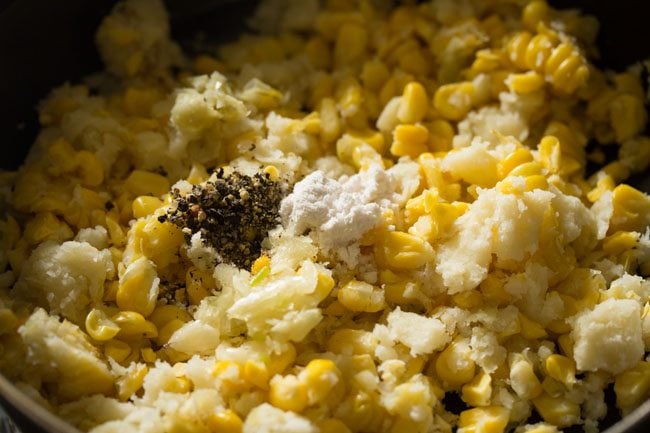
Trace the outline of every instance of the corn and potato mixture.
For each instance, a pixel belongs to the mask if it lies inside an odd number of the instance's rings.
[[[650,396],[650,196],[622,182],[649,167],[650,151],[641,64],[616,74],[595,68],[597,21],[574,10],[555,10],[542,0],[435,0],[423,3],[362,0],[274,0],[263,2],[249,21],[254,32],[197,56],[186,55],[170,37],[167,12],[160,0],[127,0],[117,5],[97,29],[96,40],[106,71],[56,89],[38,106],[42,130],[20,170],[1,173],[0,199],[5,207],[0,226],[0,371],[32,399],[80,429],[97,433],[434,433],[553,433],[573,425],[593,433],[608,410],[626,415]],[[605,404],[606,388],[613,387],[617,408]]]

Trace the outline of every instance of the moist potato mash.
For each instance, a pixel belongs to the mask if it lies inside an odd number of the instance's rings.
[[[542,0],[447,0],[391,2],[375,0],[268,0],[250,18],[251,33],[196,56],[185,53],[171,40],[167,13],[161,0],[124,0],[100,24],[95,39],[106,70],[81,82],[55,88],[39,107],[41,131],[20,170],[0,173],[0,200],[4,206],[0,227],[0,371],[35,401],[79,429],[96,433],[452,433],[552,433],[574,425],[594,433],[608,410],[627,414],[650,396],[650,196],[623,182],[648,168],[650,155],[642,64],[618,73],[596,68],[598,21],[575,10],[556,10]],[[616,407],[605,403],[605,390],[614,389]]]

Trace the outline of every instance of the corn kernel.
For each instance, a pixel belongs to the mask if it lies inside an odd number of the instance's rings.
[[[650,362],[642,361],[635,366],[617,375],[615,379],[614,390],[616,394],[616,398],[617,406],[622,410],[623,414],[628,413],[650,397]]]
[[[303,382],[299,381],[297,377],[292,375],[285,376],[276,376],[272,378],[270,382],[269,401],[272,405],[280,409],[300,413],[308,406],[308,391],[306,386]]]
[[[509,412],[506,408],[498,406],[489,406],[485,407],[471,409],[461,412],[458,422],[458,433],[501,433],[504,431],[509,419]]]
[[[563,397],[552,397],[545,393],[534,399],[533,403],[537,411],[545,421],[562,428],[570,426],[579,422],[580,418],[580,406],[577,404]]]
[[[643,232],[650,222],[650,197],[642,192],[626,184],[621,184],[614,189],[612,195],[613,212],[610,229],[612,231],[630,231]]]
[[[217,412],[210,415],[207,420],[206,424],[212,433],[242,433],[243,429],[243,422],[237,414],[228,408],[227,410]]]
[[[76,154],[76,159],[78,166],[78,170],[82,184],[86,186],[95,187],[101,185],[104,179],[104,168],[102,163],[96,155],[88,151],[82,150]]]
[[[328,359],[313,359],[300,374],[300,377],[304,382],[307,388],[307,395],[309,404],[317,404],[324,401],[337,385],[341,383],[342,378],[342,374],[334,362]]]
[[[437,374],[439,378],[446,382],[453,388],[468,382],[474,377],[475,369],[475,362],[470,358],[471,350],[467,342],[461,340],[452,342],[446,349],[441,352],[436,361],[435,368]]]
[[[142,387],[145,377],[148,372],[148,367],[141,365],[130,371],[126,376],[124,376],[119,378],[116,382],[118,393],[118,398],[122,401],[126,401]]]
[[[164,204],[159,198],[150,196],[138,196],[132,203],[132,210],[134,218],[142,218],[152,214],[159,208]]]
[[[549,8],[545,0],[534,0],[525,6],[522,12],[522,22],[527,29],[531,31],[536,31],[539,23],[547,20],[549,12]]]
[[[561,161],[561,149],[559,140],[555,137],[551,136],[545,136],[540,142],[538,146],[540,160],[543,166],[551,173],[557,173],[560,171]]]
[[[101,310],[94,308],[86,315],[85,324],[86,331],[95,341],[106,341],[111,339],[117,335],[120,331],[120,327],[115,323]]]
[[[575,361],[563,355],[553,354],[546,358],[545,365],[546,370],[549,376],[565,384],[570,385],[574,384],[576,381],[575,375],[576,369]]]
[[[543,167],[540,163],[536,162],[530,162],[519,165],[510,171],[509,176],[521,176],[526,177],[535,175],[539,175],[543,174]]]
[[[158,285],[159,281],[155,269],[149,260],[144,255],[129,265],[120,279],[120,284],[117,292],[116,299],[117,305],[123,310],[135,311],[146,317],[152,313],[155,307],[158,294]]]
[[[506,81],[507,85],[515,92],[521,94],[525,94],[534,92],[540,89],[544,84],[544,78],[539,74],[533,71],[529,71],[529,72],[517,74],[511,74]]]
[[[533,157],[530,151],[526,148],[520,148],[507,155],[503,160],[499,162],[497,169],[498,175],[500,179],[504,178],[515,168],[523,164],[533,161]]]
[[[368,41],[368,34],[365,28],[353,22],[349,22],[341,25],[336,40],[334,51],[334,57],[335,63],[338,67],[350,64],[358,60],[366,50],[366,46]]]
[[[194,267],[190,267],[186,274],[186,290],[189,300],[192,305],[198,305],[206,297],[210,295],[210,289],[215,287],[215,282],[211,273],[198,269]]]
[[[521,334],[524,338],[529,339],[538,339],[546,337],[548,335],[543,326],[538,323],[533,321],[523,314],[519,314],[519,319],[521,327]]]
[[[133,170],[126,180],[125,179],[124,187],[135,196],[144,196],[146,195],[160,197],[169,191],[170,187],[169,181],[164,177],[158,174],[141,170]]]
[[[156,343],[160,346],[167,344],[174,333],[184,326],[186,322],[180,319],[172,319],[159,328],[156,336],[154,336]]]
[[[463,401],[472,406],[488,406],[490,403],[492,391],[492,380],[490,375],[482,371],[481,371],[468,383],[462,386],[462,392],[461,396]]]
[[[436,90],[433,101],[435,109],[445,118],[451,120],[459,120],[466,116],[472,107],[472,101],[474,97],[474,88],[471,82],[464,82],[462,83],[457,83],[444,85]]]
[[[510,365],[510,382],[512,387],[520,398],[529,400],[538,396],[543,392],[541,384],[534,372],[531,362],[522,355],[518,354],[515,354],[512,359]]]
[[[425,88],[418,82],[411,82],[405,86],[397,115],[401,123],[416,123],[421,121],[427,112],[428,108],[428,97]]]
[[[385,306],[383,290],[363,281],[353,280],[341,287],[337,293],[337,298],[342,305],[352,311],[375,312],[382,310]]]
[[[145,362],[149,363],[153,363],[155,362],[157,358],[155,353],[152,348],[146,347],[141,349],[141,357]]]
[[[270,377],[270,373],[264,363],[260,361],[256,360],[248,359],[244,364],[242,371],[242,378],[257,387],[263,390],[268,390],[269,388],[268,384]]]
[[[433,249],[429,244],[420,238],[407,233],[395,231],[386,233],[381,246],[382,253],[388,265],[395,269],[417,269],[433,259]]]
[[[132,311],[121,311],[112,317],[112,321],[119,326],[120,330],[116,337],[123,339],[127,339],[154,338],[158,335],[158,331],[155,325],[147,320],[139,313]]]
[[[403,156],[407,155],[415,158],[422,153],[429,151],[427,144],[428,144],[429,134],[428,130],[423,125],[399,125],[394,129],[393,136],[393,142],[390,149],[391,154],[398,156]]]
[[[341,421],[335,418],[329,418],[316,422],[316,425],[319,430],[319,433],[352,433],[352,431]]]
[[[107,358],[112,358],[117,362],[121,362],[125,360],[131,353],[132,349],[127,343],[117,340],[109,340],[104,346],[104,353]]]

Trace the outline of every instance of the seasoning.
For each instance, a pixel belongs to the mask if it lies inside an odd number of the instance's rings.
[[[158,218],[162,221],[168,220],[182,229],[187,243],[195,233],[199,233],[204,243],[214,248],[223,262],[231,263],[241,268],[248,268],[261,253],[261,243],[270,230],[280,224],[279,209],[280,203],[286,193],[286,188],[283,183],[270,180],[269,175],[265,173],[259,173],[249,176],[236,171],[227,173],[220,167],[209,181],[194,186],[189,194],[183,195],[176,189],[171,192],[175,204],[167,214]]]

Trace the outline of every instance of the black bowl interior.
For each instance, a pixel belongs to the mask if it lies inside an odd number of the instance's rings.
[[[102,68],[94,46],[94,32],[102,17],[108,13],[115,0],[72,0],[60,1],[24,0],[0,0],[0,102],[0,138],[4,151],[0,163],[0,169],[17,169],[39,130],[35,106],[52,88],[66,82],[76,82],[86,75]],[[553,5],[560,8],[579,8],[598,17],[601,25],[598,43],[600,54],[599,65],[616,70],[623,70],[631,63],[650,58],[650,24],[650,2],[643,0],[550,0]],[[245,18],[251,14],[257,0],[166,0],[172,19],[172,30],[175,38],[187,49],[194,47],[197,33],[202,33],[204,43],[214,43],[234,38],[245,26]],[[623,422],[614,425],[616,418],[610,415],[602,424],[603,428],[612,426],[608,433],[650,433],[650,401],[645,406]],[[44,431],[30,420],[30,416],[16,409],[5,401],[5,405],[25,432]],[[650,192],[650,175],[644,173],[632,182]],[[608,396],[608,403],[614,405],[611,389]]]

